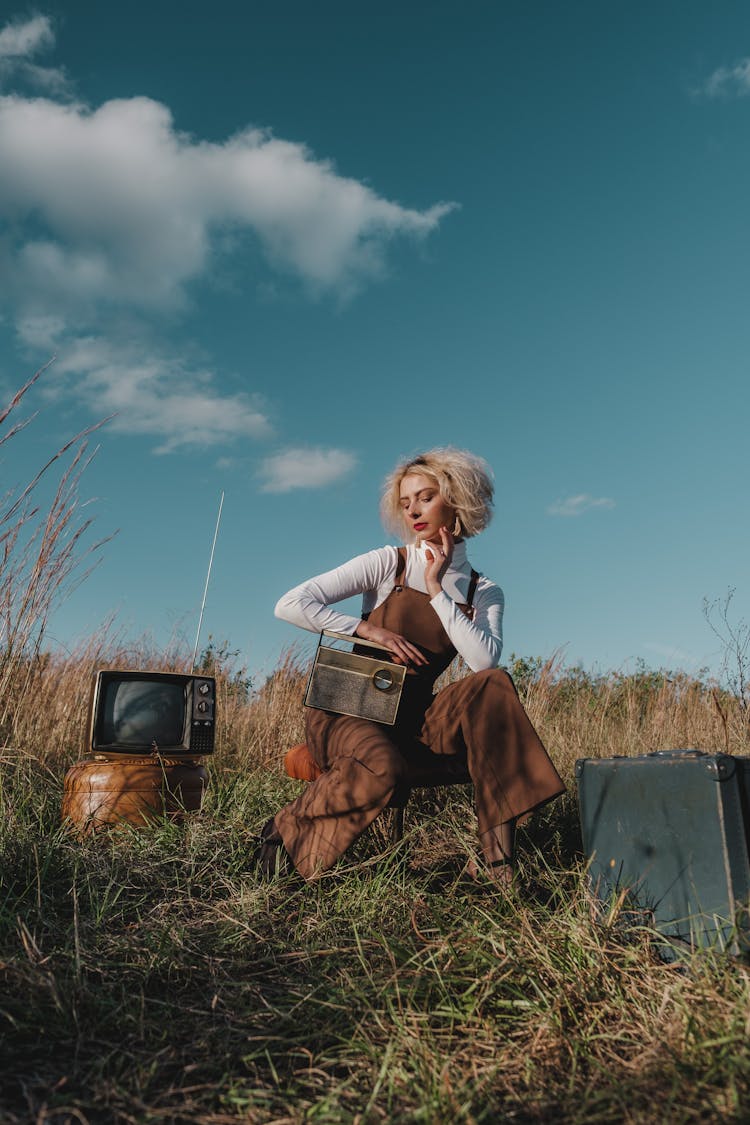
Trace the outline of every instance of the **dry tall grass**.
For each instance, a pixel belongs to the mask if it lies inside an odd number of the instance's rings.
[[[642,754],[664,748],[693,747],[745,756],[750,750],[750,728],[747,713],[737,699],[714,683],[681,673],[645,672],[591,676],[579,668],[568,668],[552,660],[515,679],[524,705],[564,778],[571,780],[576,758]],[[137,667],[168,671],[187,671],[191,656],[178,650],[163,653],[146,641],[126,644],[104,631],[73,655],[39,654],[15,663],[15,679],[6,671],[7,697],[5,713],[9,745],[60,764],[83,751],[81,739],[93,672],[100,667]],[[200,667],[216,676],[220,719],[216,758],[233,769],[277,768],[287,748],[304,738],[302,700],[309,670],[294,649],[284,654],[274,672],[262,684],[250,689],[245,670],[233,667],[230,661],[210,657]],[[13,698],[23,700],[23,706],[12,707]]]
[[[81,478],[93,455],[88,453],[88,438],[105,423],[99,421],[65,442],[24,486],[9,489],[0,500],[0,739],[11,739],[26,703],[34,695],[48,620],[53,609],[88,573],[87,565],[106,540],[89,543],[87,537],[93,519],[82,514],[78,491]],[[48,363],[29,380],[0,412],[0,428],[8,422],[10,427],[0,436],[0,457],[8,457],[10,441],[16,441],[36,415],[13,421],[25,397],[48,368]],[[52,494],[40,503],[39,493],[52,480]]]

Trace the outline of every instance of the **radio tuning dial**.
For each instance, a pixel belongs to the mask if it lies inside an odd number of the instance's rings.
[[[394,678],[392,673],[388,669],[381,668],[374,673],[372,678],[375,687],[381,691],[389,691],[394,685]]]

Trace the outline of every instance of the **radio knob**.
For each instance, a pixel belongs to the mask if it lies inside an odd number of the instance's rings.
[[[386,669],[378,669],[373,675],[373,682],[375,687],[381,691],[388,691],[394,686],[394,678],[392,673]]]

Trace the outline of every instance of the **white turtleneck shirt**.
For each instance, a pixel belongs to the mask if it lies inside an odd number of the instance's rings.
[[[388,545],[358,556],[335,568],[298,585],[280,598],[275,608],[275,616],[300,627],[316,632],[331,630],[353,636],[361,619],[330,608],[336,603],[356,595],[362,595],[362,613],[367,614],[383,602],[393,588],[398,562],[398,553],[395,547]],[[442,579],[442,591],[430,601],[453,645],[474,672],[496,667],[499,663],[502,647],[502,623],[505,596],[499,586],[480,574],[473,599],[473,613],[471,619],[458,607],[466,603],[472,568],[467,558],[465,542],[455,543],[451,562]],[[427,593],[424,575],[426,544],[407,545],[403,585]]]

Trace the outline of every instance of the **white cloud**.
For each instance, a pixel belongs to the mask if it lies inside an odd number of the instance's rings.
[[[42,315],[25,315],[20,317],[16,325],[17,334],[24,344],[36,349],[43,349],[49,351],[55,351],[56,342],[63,334],[65,330],[65,322],[62,317],[55,315]]]
[[[547,508],[547,514],[565,517],[575,517],[593,509],[612,509],[615,505],[615,501],[607,497],[601,497],[597,498],[585,493],[571,496],[564,499],[559,499]]]
[[[0,241],[0,284],[14,295],[17,305],[49,313],[64,309],[91,312],[104,303],[143,307],[180,305],[187,284],[213,267],[229,232],[254,234],[273,269],[296,276],[312,287],[350,294],[383,271],[387,244],[397,235],[420,238],[434,231],[453,205],[439,203],[425,210],[410,209],[380,197],[364,183],[339,175],[328,161],[316,159],[303,144],[281,140],[259,129],[246,129],[220,144],[195,140],[176,130],[168,107],[143,96],[106,102],[94,111],[80,104],[10,95],[0,98],[0,209],[16,236]]]
[[[0,58],[25,58],[33,55],[39,51],[54,45],[54,36],[51,23],[48,17],[39,15],[23,22],[12,22],[6,25],[0,32]]]
[[[338,449],[310,448],[291,448],[266,458],[261,465],[260,474],[262,479],[261,492],[280,493],[302,488],[316,488],[328,485],[353,471],[357,462],[355,455],[348,451]]]
[[[182,447],[211,447],[224,445],[235,440],[267,438],[272,434],[272,427],[259,402],[252,395],[220,393],[210,373],[187,367],[183,362],[160,354],[146,354],[136,346],[125,347],[100,338],[88,337],[63,343],[55,370],[57,383],[62,379],[64,394],[85,403],[90,412],[101,417],[116,413],[108,428],[122,433],[152,436],[158,440],[155,453],[170,453]]]
[[[221,280],[221,269],[231,254],[233,279],[249,260],[248,242],[263,255],[271,270],[248,279],[248,302],[259,286],[290,275],[312,290],[349,296],[385,272],[388,247],[398,237],[420,240],[435,230],[455,204],[441,203],[415,210],[382,197],[364,183],[339,174],[330,161],[318,159],[303,144],[277,138],[267,131],[248,127],[218,144],[179,132],[168,107],[145,96],[115,99],[94,107],[70,100],[65,72],[38,65],[35,55],[54,45],[54,28],[46,16],[36,16],[0,29],[0,84],[10,77],[30,83],[45,96],[30,97],[18,92],[0,95],[0,296],[22,343],[33,351],[58,352],[57,382],[75,402],[84,403],[97,418],[116,410],[111,428],[127,433],[153,435],[160,453],[186,446],[218,446],[236,439],[268,437],[272,430],[264,407],[251,394],[222,393],[213,374],[155,347],[144,326],[188,307],[191,284],[207,278]],[[270,492],[326,484],[353,468],[355,457],[343,450],[287,450],[266,462],[264,487]]]
[[[69,81],[63,69],[43,66],[30,62],[30,58],[40,52],[54,46],[55,38],[51,21],[47,16],[37,15],[23,22],[17,21],[8,24],[0,30],[0,83],[7,83],[9,79],[20,79],[49,94],[67,96],[69,92]]]
[[[715,97],[746,96],[750,94],[750,57],[746,57],[731,67],[722,66],[715,70],[699,91],[709,97]]]

